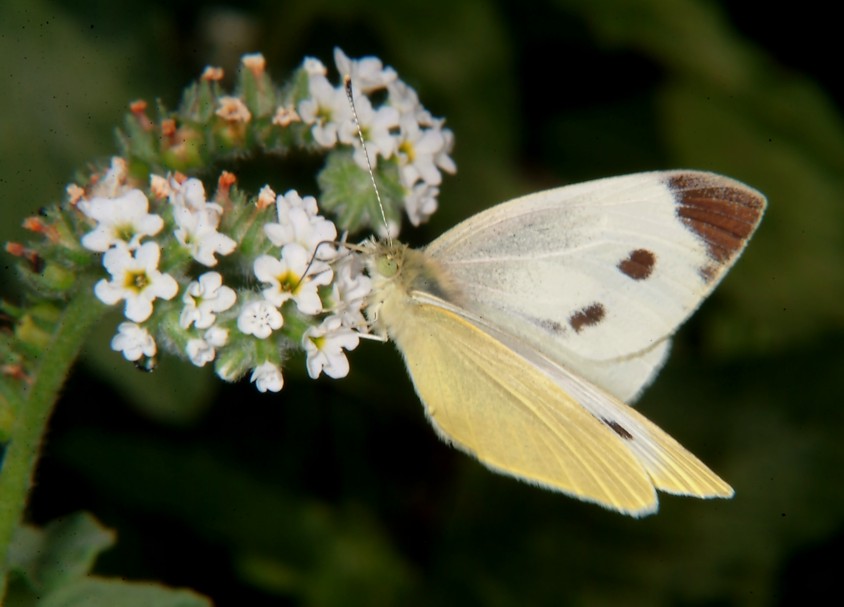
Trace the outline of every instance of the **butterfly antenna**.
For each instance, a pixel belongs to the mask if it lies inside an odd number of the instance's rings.
[[[344,86],[349,103],[351,107],[354,121],[366,160],[371,181],[373,187],[387,235],[388,244],[392,247],[393,243],[390,235],[390,231],[381,197],[374,175],[374,173],[357,113],[353,95],[351,77],[348,75],[344,75]]]
[[[315,277],[324,272],[323,271],[313,275],[309,275],[309,271],[313,265],[318,259],[317,256],[320,247],[324,245],[332,245],[337,244],[335,241],[325,240],[317,243],[314,251],[302,275],[292,289],[294,291],[299,288],[299,286],[307,280]],[[319,260],[320,261],[326,261],[330,262],[330,260]],[[344,242],[339,243],[344,245]]]

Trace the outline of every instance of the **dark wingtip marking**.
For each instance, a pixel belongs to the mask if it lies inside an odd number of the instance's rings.
[[[601,418],[603,422],[617,434],[617,435],[626,440],[633,440],[633,435],[620,424],[618,422],[604,418]]]
[[[705,242],[710,258],[719,265],[731,262],[740,252],[758,225],[765,207],[765,198],[754,190],[738,182],[716,175],[701,173],[678,173],[668,178],[667,184],[674,195],[677,203],[677,214],[686,226]],[[711,270],[705,273],[713,274]]]
[[[719,271],[721,266],[714,264],[708,264],[699,268],[699,273],[700,277],[705,281],[703,282],[709,283],[713,281],[718,277],[720,273]]]
[[[605,316],[606,312],[604,306],[599,303],[594,303],[570,315],[569,324],[575,332],[580,333],[585,327],[597,325]]]
[[[619,262],[617,266],[620,271],[629,277],[634,280],[642,280],[646,279],[652,274],[656,261],[656,257],[654,253],[645,249],[637,249],[630,252],[627,258]]]

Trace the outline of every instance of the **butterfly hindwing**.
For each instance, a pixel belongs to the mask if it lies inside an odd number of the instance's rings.
[[[529,365],[545,374],[557,387],[590,413],[593,419],[609,427],[621,440],[647,472],[654,486],[661,491],[704,498],[713,497],[732,497],[733,489],[673,438],[637,411],[585,379],[558,365],[518,339],[476,319],[470,321],[499,342],[509,351],[523,358]]]
[[[646,470],[616,432],[598,420],[546,375],[507,347],[452,311],[434,305],[418,304],[397,342],[430,421],[444,439],[472,455],[494,470],[638,517],[656,510],[657,504],[656,492]]]

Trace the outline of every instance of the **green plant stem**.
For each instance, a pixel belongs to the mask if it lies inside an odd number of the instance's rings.
[[[0,605],[5,595],[8,570],[8,552],[11,539],[23,516],[44,433],[58,395],[74,361],[92,326],[107,310],[94,296],[92,285],[81,285],[76,295],[66,306],[53,334],[53,339],[41,357],[39,367],[25,396],[16,408],[16,418],[0,472],[0,575]]]

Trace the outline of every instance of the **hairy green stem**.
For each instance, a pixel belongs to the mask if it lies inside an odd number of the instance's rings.
[[[7,582],[9,545],[14,532],[22,519],[46,427],[61,388],[78,353],[87,336],[92,325],[102,316],[106,309],[94,296],[91,285],[82,285],[77,294],[66,306],[55,329],[52,340],[40,358],[40,365],[25,398],[16,408],[17,414],[0,472],[0,560],[0,604],[2,604]]]

